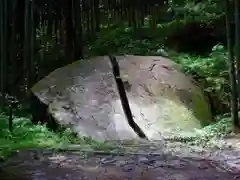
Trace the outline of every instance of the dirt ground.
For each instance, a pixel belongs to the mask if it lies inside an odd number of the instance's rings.
[[[123,144],[130,149],[123,153],[117,152],[110,153],[98,151],[87,152],[83,153],[84,148],[77,145],[69,147],[67,150],[61,152],[52,150],[42,149],[35,149],[21,150],[6,162],[0,166],[0,172],[1,180],[64,180],[113,180],[229,180],[240,179],[240,151],[229,146],[224,149],[202,149],[199,147],[188,147],[181,143],[168,143],[164,142],[152,143],[142,143],[133,145],[127,144]],[[76,149],[82,149],[81,152]]]

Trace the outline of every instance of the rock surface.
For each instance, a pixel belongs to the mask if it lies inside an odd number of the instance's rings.
[[[131,109],[135,118],[135,122],[141,127],[150,139],[155,140],[161,139],[162,134],[176,134],[190,132],[195,128],[199,128],[210,123],[211,117],[209,106],[206,102],[200,88],[195,85],[193,79],[192,79],[181,72],[181,67],[168,59],[157,56],[119,56],[118,60],[122,76],[124,81],[128,82],[131,86],[127,91],[127,93]]]
[[[48,114],[60,124],[70,128],[79,135],[90,136],[95,139],[102,140],[112,140],[135,139],[139,138],[129,125],[125,116],[109,58],[105,57],[95,57],[88,60],[81,60],[62,68],[56,70],[33,86],[32,93],[35,99],[32,106],[35,110],[33,114],[36,120],[47,122],[49,121],[49,116],[43,114]],[[121,77],[124,82],[131,110],[135,121],[141,128],[150,140],[159,139],[162,134],[177,134],[181,132],[191,132],[195,128],[200,128],[211,121],[211,115],[209,107],[203,96],[200,88],[195,85],[192,79],[183,74],[178,65],[168,59],[160,57],[124,56],[117,56],[121,72]],[[47,107],[43,108],[39,104],[43,104]]]
[[[120,139],[131,139],[138,138],[134,131],[129,127],[122,109],[120,99],[108,57],[96,57],[89,60],[78,61],[70,65],[56,70],[35,85],[32,89],[32,91],[39,100],[48,106],[48,111],[59,124],[72,128],[70,129],[82,136],[91,136],[92,138],[100,140],[111,139],[115,140]]]

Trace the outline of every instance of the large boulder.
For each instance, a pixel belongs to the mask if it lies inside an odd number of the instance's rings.
[[[135,139],[139,138],[129,124],[124,112],[114,75],[110,59],[106,56],[102,57],[95,57],[88,60],[77,61],[72,64],[56,70],[40,81],[32,88],[33,102],[32,107],[34,108],[33,115],[35,121],[39,121],[47,122],[51,119],[63,126],[71,128],[75,132],[83,136],[88,136],[98,140],[112,140]],[[201,89],[196,85],[192,79],[181,72],[181,68],[176,64],[170,60],[159,56],[117,56],[121,74],[121,79],[123,80],[131,111],[135,122],[150,140],[156,140],[161,138],[165,134],[175,134],[191,132],[211,122],[211,115],[209,106],[203,95]]]

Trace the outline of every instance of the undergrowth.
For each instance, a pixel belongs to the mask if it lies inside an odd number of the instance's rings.
[[[174,141],[178,141],[186,143],[190,145],[197,145],[200,147],[212,147],[214,144],[215,148],[217,144],[213,143],[216,139],[220,139],[225,137],[231,134],[233,134],[231,118],[227,117],[223,118],[223,116],[219,116],[215,118],[219,119],[218,120],[218,122],[213,124],[211,124],[201,129],[195,129],[194,133],[192,133],[189,135],[188,135],[183,132],[181,135],[175,136],[166,137],[166,140]]]
[[[211,52],[208,57],[204,57],[191,55],[187,54],[179,54],[171,56],[172,59],[179,64],[180,64],[185,72],[190,75],[199,82],[200,86],[204,88],[204,91],[212,95],[213,98],[216,98],[216,102],[219,107],[219,111],[218,113],[222,114],[227,112],[221,112],[221,107],[219,106],[229,107],[230,93],[230,87],[228,71],[228,63],[227,65],[228,59],[227,50],[222,45],[218,44],[218,45],[214,46]]]
[[[110,151],[114,148],[111,145],[101,142],[93,140],[90,138],[81,137],[77,137],[68,129],[58,133],[54,132],[50,130],[44,125],[33,125],[28,117],[15,117],[13,121],[14,122],[13,126],[13,130],[11,133],[8,128],[8,117],[5,113],[0,113],[0,159],[4,159],[10,155],[13,152],[19,149],[30,148],[61,148],[66,147],[70,144],[76,144],[81,145],[81,148],[85,150],[89,149]]]

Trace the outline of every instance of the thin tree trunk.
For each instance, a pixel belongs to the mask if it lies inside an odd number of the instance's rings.
[[[72,11],[72,0],[63,0],[63,17],[64,31],[64,42],[65,52],[65,56],[69,61],[70,62],[74,61],[74,42],[73,44],[74,32],[73,22]]]
[[[74,0],[73,6],[74,22],[75,36],[74,41],[75,53],[75,59],[81,59],[83,56],[83,47],[82,42],[83,44],[82,35],[82,7],[80,7],[80,1],[78,0]]]
[[[1,76],[0,83],[0,89],[1,97],[0,95],[1,105],[2,103],[4,104],[6,90],[7,88],[7,51],[7,14],[7,0],[2,0],[0,3],[0,24],[0,34],[1,40],[0,38],[1,44],[1,50],[0,55],[1,53],[0,60],[0,78]]]
[[[100,15],[99,4],[99,0],[94,0],[94,5],[95,19],[96,27],[95,28],[96,32],[100,32]]]
[[[39,64],[34,57],[35,57],[35,49],[36,41],[35,43],[36,37],[36,28],[38,27],[35,27],[35,15],[34,11],[35,1],[33,0],[31,1],[30,14],[30,22],[31,26],[30,31],[31,29],[30,36],[31,34],[30,39],[30,62],[31,68],[30,72],[31,76],[30,85],[32,86],[35,82],[36,84],[37,77],[38,73],[37,75],[37,70],[36,68]]]
[[[233,32],[234,32],[231,25],[231,20],[233,19],[231,15],[231,7],[229,1],[230,0],[225,0],[226,2],[226,25],[227,39],[229,58],[228,56],[229,68],[229,74],[231,90],[231,116],[234,127],[238,122],[238,97],[237,90],[236,77],[236,73],[234,55],[234,47],[233,36]]]
[[[31,66],[30,49],[30,37],[29,35],[31,34],[30,19],[30,4],[29,0],[25,0],[25,17],[24,40],[24,69],[26,70],[25,75],[25,91],[27,91],[30,86],[31,82],[31,76],[30,72]]]
[[[236,47],[235,51],[236,57],[236,61],[237,75],[236,73],[237,83],[238,98],[238,102],[236,103],[240,104],[240,72],[240,4],[239,0],[235,0],[235,41]],[[238,129],[240,132],[240,124],[238,119],[235,119],[234,124],[235,129]]]

